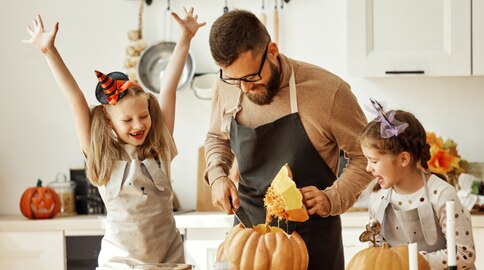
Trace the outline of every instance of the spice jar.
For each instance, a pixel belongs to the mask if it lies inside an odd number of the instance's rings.
[[[49,183],[48,186],[52,188],[58,194],[61,204],[58,216],[69,216],[76,215],[75,206],[75,196],[74,191],[76,184],[74,181],[69,181],[64,173],[60,173],[56,175],[56,180]]]

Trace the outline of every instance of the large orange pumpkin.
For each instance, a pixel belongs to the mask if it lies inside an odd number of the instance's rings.
[[[22,195],[20,202],[20,210],[24,216],[30,219],[44,219],[51,218],[55,217],[58,213],[60,208],[60,201],[58,196],[54,190],[48,187],[42,187],[42,181],[39,179],[36,187],[30,187],[26,189]]]
[[[387,269],[396,270],[409,270],[408,246],[399,246],[391,248],[388,243],[383,243],[383,247],[370,247],[363,250],[354,255],[347,266],[346,270],[389,270]],[[429,270],[431,269],[428,263],[422,255],[418,254],[418,270]]]
[[[229,261],[232,270],[306,270],[308,266],[308,260],[309,260],[307,248],[303,240],[297,232],[293,232],[290,236],[281,229],[276,227],[269,227],[264,224],[257,225],[252,228],[245,228],[239,224],[231,230],[224,241],[219,247],[217,251],[217,261]]]

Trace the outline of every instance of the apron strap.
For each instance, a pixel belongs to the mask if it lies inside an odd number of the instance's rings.
[[[291,63],[291,75],[289,83],[290,98],[291,112],[291,113],[295,113],[298,112],[297,101],[296,87],[294,71]]]
[[[168,176],[161,168],[158,164],[153,158],[149,158],[142,161],[142,163],[146,169],[151,179],[154,183],[157,188],[161,191],[165,191],[165,183],[170,183],[170,180]]]
[[[233,118],[235,119],[237,114],[242,108],[240,104],[241,104],[242,96],[243,96],[243,92],[244,91],[240,90],[239,96],[235,107],[231,110],[233,110]]]
[[[376,213],[375,219],[379,221],[382,226],[383,226],[385,212],[387,207],[389,204],[390,203],[388,198],[386,197],[385,197],[383,198],[382,198]],[[390,192],[390,190],[387,194],[387,196]]]
[[[418,208],[418,213],[424,238],[426,243],[431,246],[435,244],[438,239],[438,235],[434,211],[431,203],[429,194],[427,182],[425,176],[423,172],[421,172],[422,181],[424,182],[425,192],[427,203],[423,206]]]

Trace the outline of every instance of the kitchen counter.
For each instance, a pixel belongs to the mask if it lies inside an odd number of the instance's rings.
[[[103,235],[105,226],[105,216],[101,215],[82,215],[67,217],[57,217],[53,219],[31,220],[19,215],[17,216],[0,216],[0,232],[13,231],[43,231],[64,230],[66,235]],[[233,222],[233,217],[220,212],[198,212],[194,211],[177,214],[174,216],[178,229],[207,229],[228,228],[232,226]],[[357,211],[353,212],[348,212],[341,215],[343,228],[359,228],[363,231],[365,226],[368,221],[368,213],[365,211]],[[484,228],[484,215],[472,215],[473,228]]]
[[[102,215],[83,215],[42,220],[31,220],[19,215],[14,216],[0,216],[0,269],[33,269],[66,270],[66,236],[102,236],[104,233],[106,217]],[[185,211],[176,213],[174,217],[178,228],[184,239],[185,255],[188,263],[195,265],[197,269],[204,270],[212,269],[214,258],[218,247],[232,227],[233,217],[220,212],[208,212]],[[346,263],[358,252],[367,247],[366,243],[362,243],[358,241],[359,236],[364,230],[369,217],[367,211],[353,211],[341,215],[343,244]],[[484,253],[484,215],[472,215],[474,237],[477,254]],[[481,257],[477,256],[476,265],[478,269],[484,269],[484,261],[481,262]],[[46,246],[44,242],[50,242]]]

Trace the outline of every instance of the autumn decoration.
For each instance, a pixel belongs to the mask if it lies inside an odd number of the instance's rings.
[[[456,186],[458,176],[462,173],[466,171],[467,161],[461,158],[457,150],[457,143],[451,139],[444,140],[441,136],[437,136],[434,132],[427,132],[426,136],[427,142],[430,146],[430,151],[431,157],[428,162],[429,168],[432,172],[446,175],[450,184]]]
[[[20,204],[20,210],[24,216],[30,219],[46,219],[55,217],[58,213],[60,208],[60,201],[58,196],[54,190],[48,187],[42,187],[42,181],[39,179],[36,186],[27,188],[24,192],[21,197]]]

